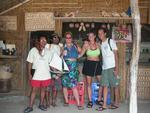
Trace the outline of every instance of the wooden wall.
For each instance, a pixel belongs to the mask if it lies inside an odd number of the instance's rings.
[[[1,59],[0,63],[2,64],[6,63],[7,64],[12,64],[10,65],[14,68],[13,71],[14,71],[12,79],[12,89],[15,90],[24,90],[24,82],[25,72],[24,74],[25,67],[24,69],[25,65],[25,59],[27,51],[27,42],[28,34],[25,32],[24,27],[24,14],[21,8],[18,9],[20,10],[15,10],[5,15],[13,16],[17,16],[17,31],[0,31],[0,40],[5,40],[7,44],[8,43],[17,45],[16,46],[17,52],[17,57],[16,59],[3,59],[3,60]],[[4,60],[4,62],[2,61]]]
[[[15,89],[24,90],[26,86],[27,82],[26,67],[26,60],[28,45],[29,32],[25,32],[25,13],[28,12],[56,12],[56,11],[62,14],[66,13],[67,12],[77,12],[78,10],[78,16],[92,17],[96,17],[100,16],[100,11],[104,10],[109,12],[113,11],[122,12],[127,10],[129,6],[129,0],[56,0],[31,0],[25,4],[2,15],[4,16],[8,16],[6,15],[13,16],[17,16],[17,31],[0,31],[0,40],[4,39],[8,42],[13,43],[15,43],[17,47],[17,51],[18,59],[11,61],[8,60],[7,62],[12,64],[15,68],[14,76],[12,80],[12,85],[14,90]],[[55,30],[61,35],[62,31],[62,21],[64,20],[58,19],[57,18],[56,22],[56,26]],[[124,83],[120,86],[123,87],[124,85],[124,89],[121,89],[123,93],[122,96],[122,101],[125,97],[124,93],[125,91],[125,83],[123,82]],[[122,81],[126,79],[125,77],[126,73],[122,70],[119,72],[122,73],[123,79]],[[124,57],[120,52],[120,58],[122,63],[124,64]],[[120,51],[124,50],[126,46],[119,45]],[[147,21],[147,19],[142,21],[146,22],[150,22],[149,18]],[[124,65],[120,65],[123,70],[126,67],[122,67]]]
[[[150,24],[150,0],[139,0],[140,13],[141,17],[141,23],[144,24]]]

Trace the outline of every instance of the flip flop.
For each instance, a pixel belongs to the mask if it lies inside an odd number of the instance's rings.
[[[109,107],[109,109],[117,109],[119,107],[117,105],[111,104]]]
[[[51,105],[54,107],[58,106],[54,103]]]
[[[82,106],[77,106],[78,108],[78,110],[83,110],[85,108]]]
[[[106,108],[105,108],[101,106],[96,109],[98,111],[102,111],[108,109]]]
[[[98,101],[100,100],[96,100],[96,105],[98,105],[102,106],[103,104],[103,100]]]
[[[70,106],[68,105],[70,104],[65,102],[64,105],[65,107]]]
[[[93,105],[92,101],[89,101],[87,105],[87,108],[92,108],[93,106]]]

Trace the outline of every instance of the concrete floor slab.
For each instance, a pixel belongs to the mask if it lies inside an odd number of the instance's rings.
[[[0,113],[23,113],[23,111],[28,104],[28,99],[27,97],[19,96],[12,96],[8,97],[4,97],[0,98]],[[93,108],[86,108],[86,105],[84,110],[78,110],[76,106],[74,105],[69,105],[69,107],[65,107],[63,106],[63,102],[62,100],[58,100],[57,102],[57,106],[56,107],[52,107],[52,106],[46,111],[42,111],[37,107],[39,102],[37,98],[35,102],[33,109],[34,108],[33,112],[30,113],[98,113],[98,111],[94,110],[99,106],[94,105]],[[101,112],[104,113],[128,113],[129,105],[127,102],[125,103],[121,103],[119,108],[114,110],[107,109],[107,110]],[[142,102],[138,103],[138,113],[150,113],[150,102],[148,101],[146,102]]]

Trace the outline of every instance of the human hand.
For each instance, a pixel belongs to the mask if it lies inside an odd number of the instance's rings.
[[[30,74],[32,73],[28,74],[29,80],[32,80],[32,75]]]
[[[117,77],[118,75],[118,69],[116,68],[114,68],[114,72],[113,70],[115,76]]]
[[[67,50],[64,50],[63,52],[63,56],[66,56],[67,54]]]

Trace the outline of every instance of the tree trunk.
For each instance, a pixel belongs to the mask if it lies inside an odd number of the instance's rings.
[[[133,26],[133,42],[132,57],[130,67],[130,86],[131,84],[130,89],[130,100],[129,113],[137,113],[137,81],[138,67],[138,63],[140,51],[141,36],[141,32],[140,17],[138,4],[138,0],[130,0],[131,8],[133,23],[132,22]]]

